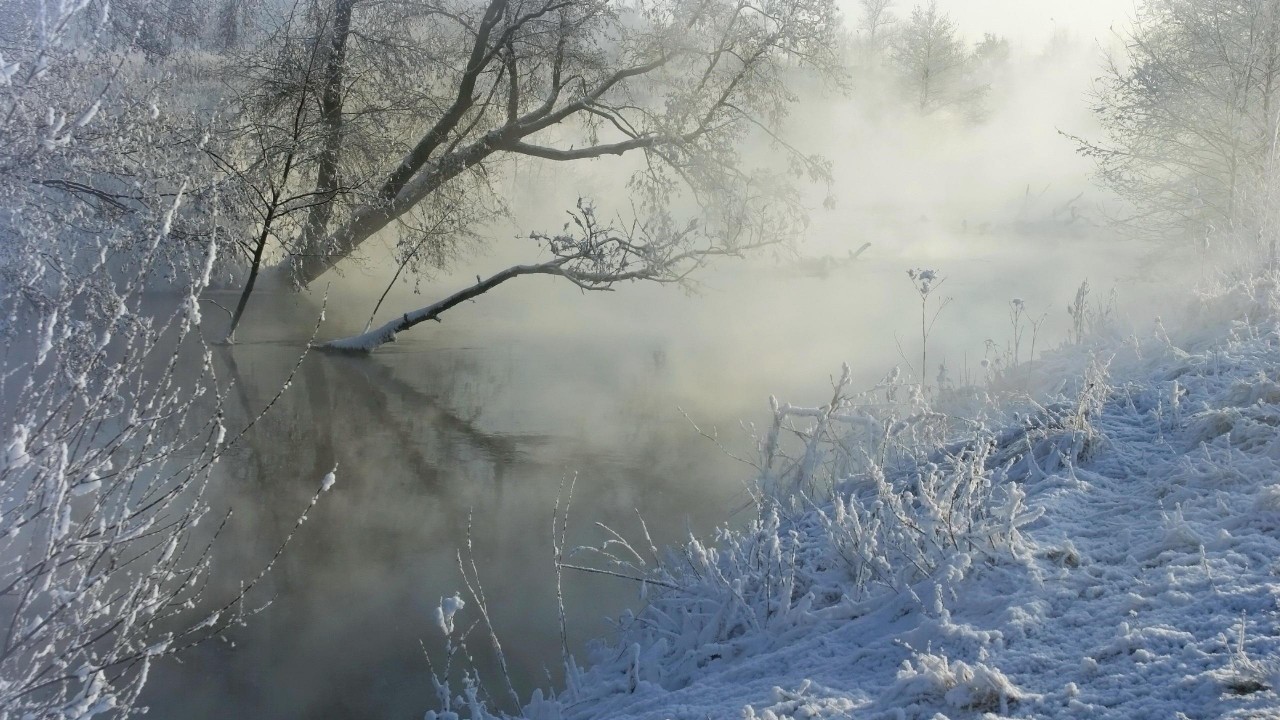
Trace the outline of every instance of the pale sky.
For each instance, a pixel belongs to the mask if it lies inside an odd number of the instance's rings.
[[[939,8],[950,15],[956,22],[961,32],[972,39],[980,38],[985,31],[1004,36],[1017,44],[1038,45],[1049,39],[1057,27],[1065,27],[1073,33],[1088,38],[1108,36],[1113,22],[1119,29],[1133,13],[1134,0],[938,0]],[[892,8],[898,17],[906,16],[917,2],[913,0],[895,0]],[[850,20],[860,16],[857,0],[839,0]]]

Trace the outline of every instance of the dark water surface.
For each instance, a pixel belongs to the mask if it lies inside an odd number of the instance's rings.
[[[678,541],[690,528],[703,532],[728,518],[727,509],[744,501],[741,485],[751,474],[697,434],[680,412],[665,348],[647,339],[621,344],[618,339],[477,331],[463,333],[431,326],[422,335],[365,358],[311,354],[304,360],[291,386],[224,464],[212,504],[234,509],[233,521],[218,543],[216,567],[222,598],[235,591],[229,579],[252,577],[275,550],[330,468],[338,464],[337,483],[312,513],[249,606],[272,604],[226,637],[185,653],[181,665],[156,668],[147,693],[153,716],[191,718],[418,717],[434,703],[423,646],[441,659],[442,646],[432,613],[441,596],[464,590],[456,559],[471,527],[474,555],[515,684],[523,693],[559,674],[560,639],[553,583],[551,517],[561,487],[576,476],[571,543],[595,542],[597,520],[631,533],[641,513],[658,542]],[[272,313],[297,320],[297,329],[255,327],[221,356],[227,375],[239,381],[231,397],[244,417],[269,402],[302,351],[297,336],[313,306],[282,298]],[[635,598],[636,588],[618,579],[572,576],[565,585],[571,640],[579,653],[585,640],[607,631],[603,618]],[[477,631],[470,643],[483,676],[498,680],[486,637]],[[256,341],[274,331],[294,339]]]
[[[415,718],[435,706],[423,646],[439,660],[442,644],[432,616],[439,598],[464,589],[456,560],[470,525],[474,556],[516,686],[523,694],[559,675],[560,644],[551,547],[551,516],[562,485],[577,476],[569,544],[599,543],[603,535],[591,525],[599,521],[637,538],[639,511],[659,544],[710,531],[744,504],[752,471],[697,434],[682,411],[706,429],[716,426],[729,449],[750,456],[753,442],[737,421],[766,421],[768,394],[803,404],[821,404],[830,394],[829,376],[849,360],[861,382],[871,383],[915,348],[919,307],[903,271],[916,263],[874,257],[850,267],[813,273],[739,268],[709,279],[705,295],[691,298],[668,288],[627,287],[621,293],[584,297],[564,284],[533,282],[496,291],[366,358],[310,354],[282,398],[224,463],[212,503],[236,513],[218,548],[211,602],[235,591],[234,579],[252,577],[269,559],[331,467],[338,464],[337,480],[248,605],[271,605],[226,635],[153,670],[145,699],[160,718]],[[963,352],[976,364],[984,340],[1004,332],[1008,299],[1018,297],[1054,318],[1043,332],[1061,337],[1065,303],[1087,271],[1079,244],[1010,255],[936,261],[952,279],[946,289],[955,300],[940,322],[934,351],[957,366]],[[240,422],[270,401],[298,357],[318,310],[318,300],[263,294],[238,345],[220,352],[225,375],[240,381],[230,397]],[[608,632],[603,618],[636,601],[636,587],[622,580],[570,573],[565,586],[571,645],[581,658],[585,640]],[[345,319],[335,290],[321,337],[358,329],[368,303]],[[500,688],[486,638],[478,633],[469,642],[483,677]],[[1094,268],[1094,287],[1109,288],[1107,273]],[[402,296],[395,307],[407,310],[416,299]]]

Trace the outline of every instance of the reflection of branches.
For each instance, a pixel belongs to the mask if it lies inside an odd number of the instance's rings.
[[[483,294],[509,280],[522,275],[550,275],[564,278],[585,291],[612,291],[617,283],[637,280],[668,284],[682,284],[712,256],[738,255],[744,251],[773,243],[768,240],[749,245],[697,244],[699,235],[696,223],[691,223],[682,229],[671,227],[669,221],[659,220],[648,226],[637,222],[622,228],[600,222],[590,202],[581,200],[561,234],[532,233],[529,237],[553,255],[552,259],[538,264],[513,266],[463,289],[438,302],[405,314],[363,334],[324,343],[322,349],[353,352],[369,352],[386,343],[394,341],[398,333],[430,320],[437,320],[447,310]]]
[[[406,405],[415,408],[415,415],[420,414],[422,409],[429,408],[437,412],[433,423],[440,428],[463,438],[468,445],[481,451],[483,455],[497,466],[517,456],[519,452],[513,439],[487,432],[478,427],[475,421],[463,417],[436,396],[431,395],[395,376],[391,368],[382,363],[351,362],[340,358],[333,359],[342,365],[341,372],[345,375],[356,373],[364,378],[361,396],[368,398],[378,394],[385,405],[391,396],[402,399]],[[413,437],[403,425],[392,422],[387,425],[401,437],[403,447],[412,447]],[[384,419],[396,417],[394,413],[385,412],[378,415]]]
[[[236,361],[235,355],[230,346],[222,345],[220,355],[227,367],[231,387],[234,391],[246,424],[257,414],[247,391],[247,385]],[[244,438],[248,446],[247,458],[253,465],[250,475],[259,481],[266,476],[265,466],[262,460],[262,455],[255,446],[253,433],[247,433]]]

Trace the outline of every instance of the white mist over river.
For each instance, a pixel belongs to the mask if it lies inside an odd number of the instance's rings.
[[[812,223],[799,246],[745,261],[726,258],[697,274],[698,291],[634,283],[591,295],[555,278],[519,278],[408,332],[368,357],[308,355],[289,390],[227,463],[214,502],[237,513],[219,548],[215,578],[251,577],[270,558],[327,471],[337,463],[337,483],[302,527],[258,596],[275,602],[221,642],[195,648],[184,664],[158,667],[148,697],[162,717],[415,718],[434,703],[424,645],[440,671],[444,655],[433,613],[440,599],[465,590],[457,560],[470,535],[489,610],[519,693],[558,682],[561,666],[551,527],[557,497],[576,481],[568,545],[601,543],[597,521],[639,541],[641,515],[659,546],[745,520],[754,469],[729,455],[755,460],[752,429],[770,421],[768,397],[807,406],[825,403],[842,362],[850,363],[855,388],[871,387],[896,365],[910,375],[920,355],[920,301],[905,271],[926,267],[946,278],[933,300],[950,299],[930,333],[927,380],[934,383],[941,361],[954,382],[983,382],[981,362],[1010,348],[1010,301],[1022,299],[1029,321],[1041,321],[1036,350],[1054,347],[1067,337],[1067,305],[1087,278],[1095,308],[1117,287],[1123,327],[1149,333],[1169,279],[1145,266],[1151,250],[1104,231],[1107,202],[1089,183],[1090,165],[1058,131],[1092,132],[1086,96],[1098,59],[1095,45],[1082,36],[1049,38],[1048,25],[1030,35],[1047,50],[1019,46],[1020,65],[995,88],[992,116],[976,125],[827,97],[822,89],[801,87],[816,100],[792,120],[792,140],[835,161],[832,187],[814,189]],[[222,350],[222,362],[241,383],[236,399],[246,417],[270,401],[304,347],[329,287],[321,340],[361,332],[391,273],[384,267],[352,267],[313,286],[311,296],[267,292],[255,296],[238,345]],[[523,225],[491,229],[495,242],[412,292],[400,283],[383,302],[378,321],[436,300],[510,264],[534,261],[531,243],[511,237],[536,229],[557,229],[580,196],[592,197],[603,214],[625,193],[626,164],[610,159],[579,165],[525,163],[508,168],[503,191]],[[629,580],[570,573],[564,583],[570,650],[586,662],[585,642],[608,633],[606,618],[642,601]],[[495,691],[503,686],[483,626],[467,642],[484,681]]]
[[[754,441],[742,423],[768,422],[768,395],[799,404],[823,404],[842,361],[851,363],[856,386],[871,386],[892,367],[918,355],[918,302],[904,270],[929,265],[949,278],[939,292],[952,298],[930,339],[931,356],[945,361],[958,379],[966,362],[974,376],[987,340],[1008,342],[1008,300],[1021,297],[1034,316],[1045,315],[1040,348],[1060,343],[1068,321],[1064,307],[1086,276],[1101,300],[1111,286],[1124,284],[1123,299],[1135,300],[1159,288],[1139,282],[1114,259],[1141,248],[1082,240],[1031,242],[956,236],[956,251],[916,262],[874,247],[855,262],[825,267],[825,277],[812,277],[814,264],[726,263],[705,274],[700,296],[642,285],[587,297],[559,282],[512,283],[366,357],[309,354],[287,392],[224,464],[214,503],[236,512],[222,539],[214,578],[250,578],[274,552],[326,472],[337,463],[337,483],[302,527],[250,607],[274,597],[273,604],[226,638],[190,651],[184,664],[159,667],[148,698],[158,713],[188,717],[415,717],[433,701],[421,640],[439,664],[444,650],[432,614],[440,598],[464,589],[456,561],[470,522],[476,564],[518,689],[525,691],[560,675],[560,639],[555,600],[550,521],[561,486],[576,477],[569,545],[600,543],[597,521],[639,539],[638,511],[660,546],[738,520],[755,472],[697,433],[691,420],[739,457],[754,459]],[[261,295],[255,321],[221,359],[240,384],[231,402],[255,411],[270,400],[296,360],[319,309],[313,298]],[[624,580],[570,573],[564,586],[572,650],[584,659],[584,641],[608,632],[603,619],[638,601],[636,585]],[[499,682],[482,629],[468,643],[487,682]],[[321,336],[357,330],[331,309]],[[1135,325],[1150,327],[1151,311],[1138,309]]]

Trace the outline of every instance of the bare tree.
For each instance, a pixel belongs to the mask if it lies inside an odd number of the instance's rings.
[[[886,30],[898,21],[890,11],[894,0],[859,0],[859,4],[862,10],[862,16],[859,27],[864,36],[867,46],[873,51],[878,51],[883,41]]]
[[[257,4],[255,0],[223,0],[216,9],[213,17],[214,23],[214,37],[215,45],[225,52],[235,51],[239,47],[250,20],[250,14]]]
[[[229,63],[249,91],[236,96],[230,110],[235,120],[210,127],[214,139],[199,145],[214,167],[225,176],[220,188],[223,211],[232,221],[223,236],[234,239],[227,248],[241,257],[249,269],[224,340],[233,342],[251,295],[256,286],[273,240],[289,252],[297,251],[297,239],[308,235],[306,228],[324,225],[341,191],[336,169],[341,127],[341,97],[336,90],[342,83],[346,38],[349,33],[351,2],[344,0],[331,13],[323,12],[307,21],[290,12],[263,44],[274,52],[268,59],[255,51],[233,59]],[[314,189],[305,184],[310,169],[314,167],[317,177]]]
[[[936,0],[932,0],[928,5],[915,7],[909,19],[900,25],[893,41],[891,58],[900,75],[903,86],[921,113],[929,113],[950,106],[973,106],[980,103],[986,92],[986,87],[975,81],[972,75],[972,57],[950,17],[938,9]]]
[[[324,6],[329,28],[312,34],[325,49],[321,83],[310,91],[320,102],[323,129],[297,179],[315,196],[333,199],[310,209],[306,224],[277,247],[302,287],[359,251],[367,239],[386,229],[397,232],[397,260],[413,272],[452,255],[450,246],[476,233],[476,220],[505,210],[493,181],[515,157],[560,163],[636,153],[645,161],[631,179],[634,205],[608,210],[628,213],[626,224],[649,227],[671,220],[672,199],[683,192],[699,200],[700,238],[713,237],[717,253],[764,240],[747,234],[767,225],[777,240],[798,228],[802,208],[787,176],[793,168],[819,181],[828,177],[828,164],[781,141],[780,124],[794,98],[786,87],[789,77],[805,67],[836,80],[840,67],[833,48],[839,17],[830,0],[771,0],[761,3],[721,0],[665,0],[640,6],[623,6],[607,0],[491,0],[483,5],[437,0],[406,5],[336,0]],[[793,167],[775,170],[744,161],[738,148],[746,137],[773,139],[793,161]],[[761,212],[788,214],[793,224],[762,217]],[[675,233],[667,242],[693,242],[692,236]],[[698,254],[699,247],[683,246],[672,250]],[[772,202],[745,202],[768,194]]]
[[[207,3],[196,0],[115,0],[109,4],[101,3],[100,14],[108,19],[108,30],[121,38],[126,39],[136,50],[141,51],[148,60],[157,61],[167,58],[185,44],[193,45],[198,44],[208,18]]]
[[[1110,58],[1096,92],[1095,112],[1105,131],[1102,140],[1075,138],[1082,153],[1096,160],[1101,180],[1130,202],[1133,211],[1121,220],[1136,234],[1208,244],[1216,237],[1260,237],[1261,196],[1267,192],[1275,148],[1280,93],[1280,3],[1275,0],[1152,0],[1141,6],[1121,57]]]

